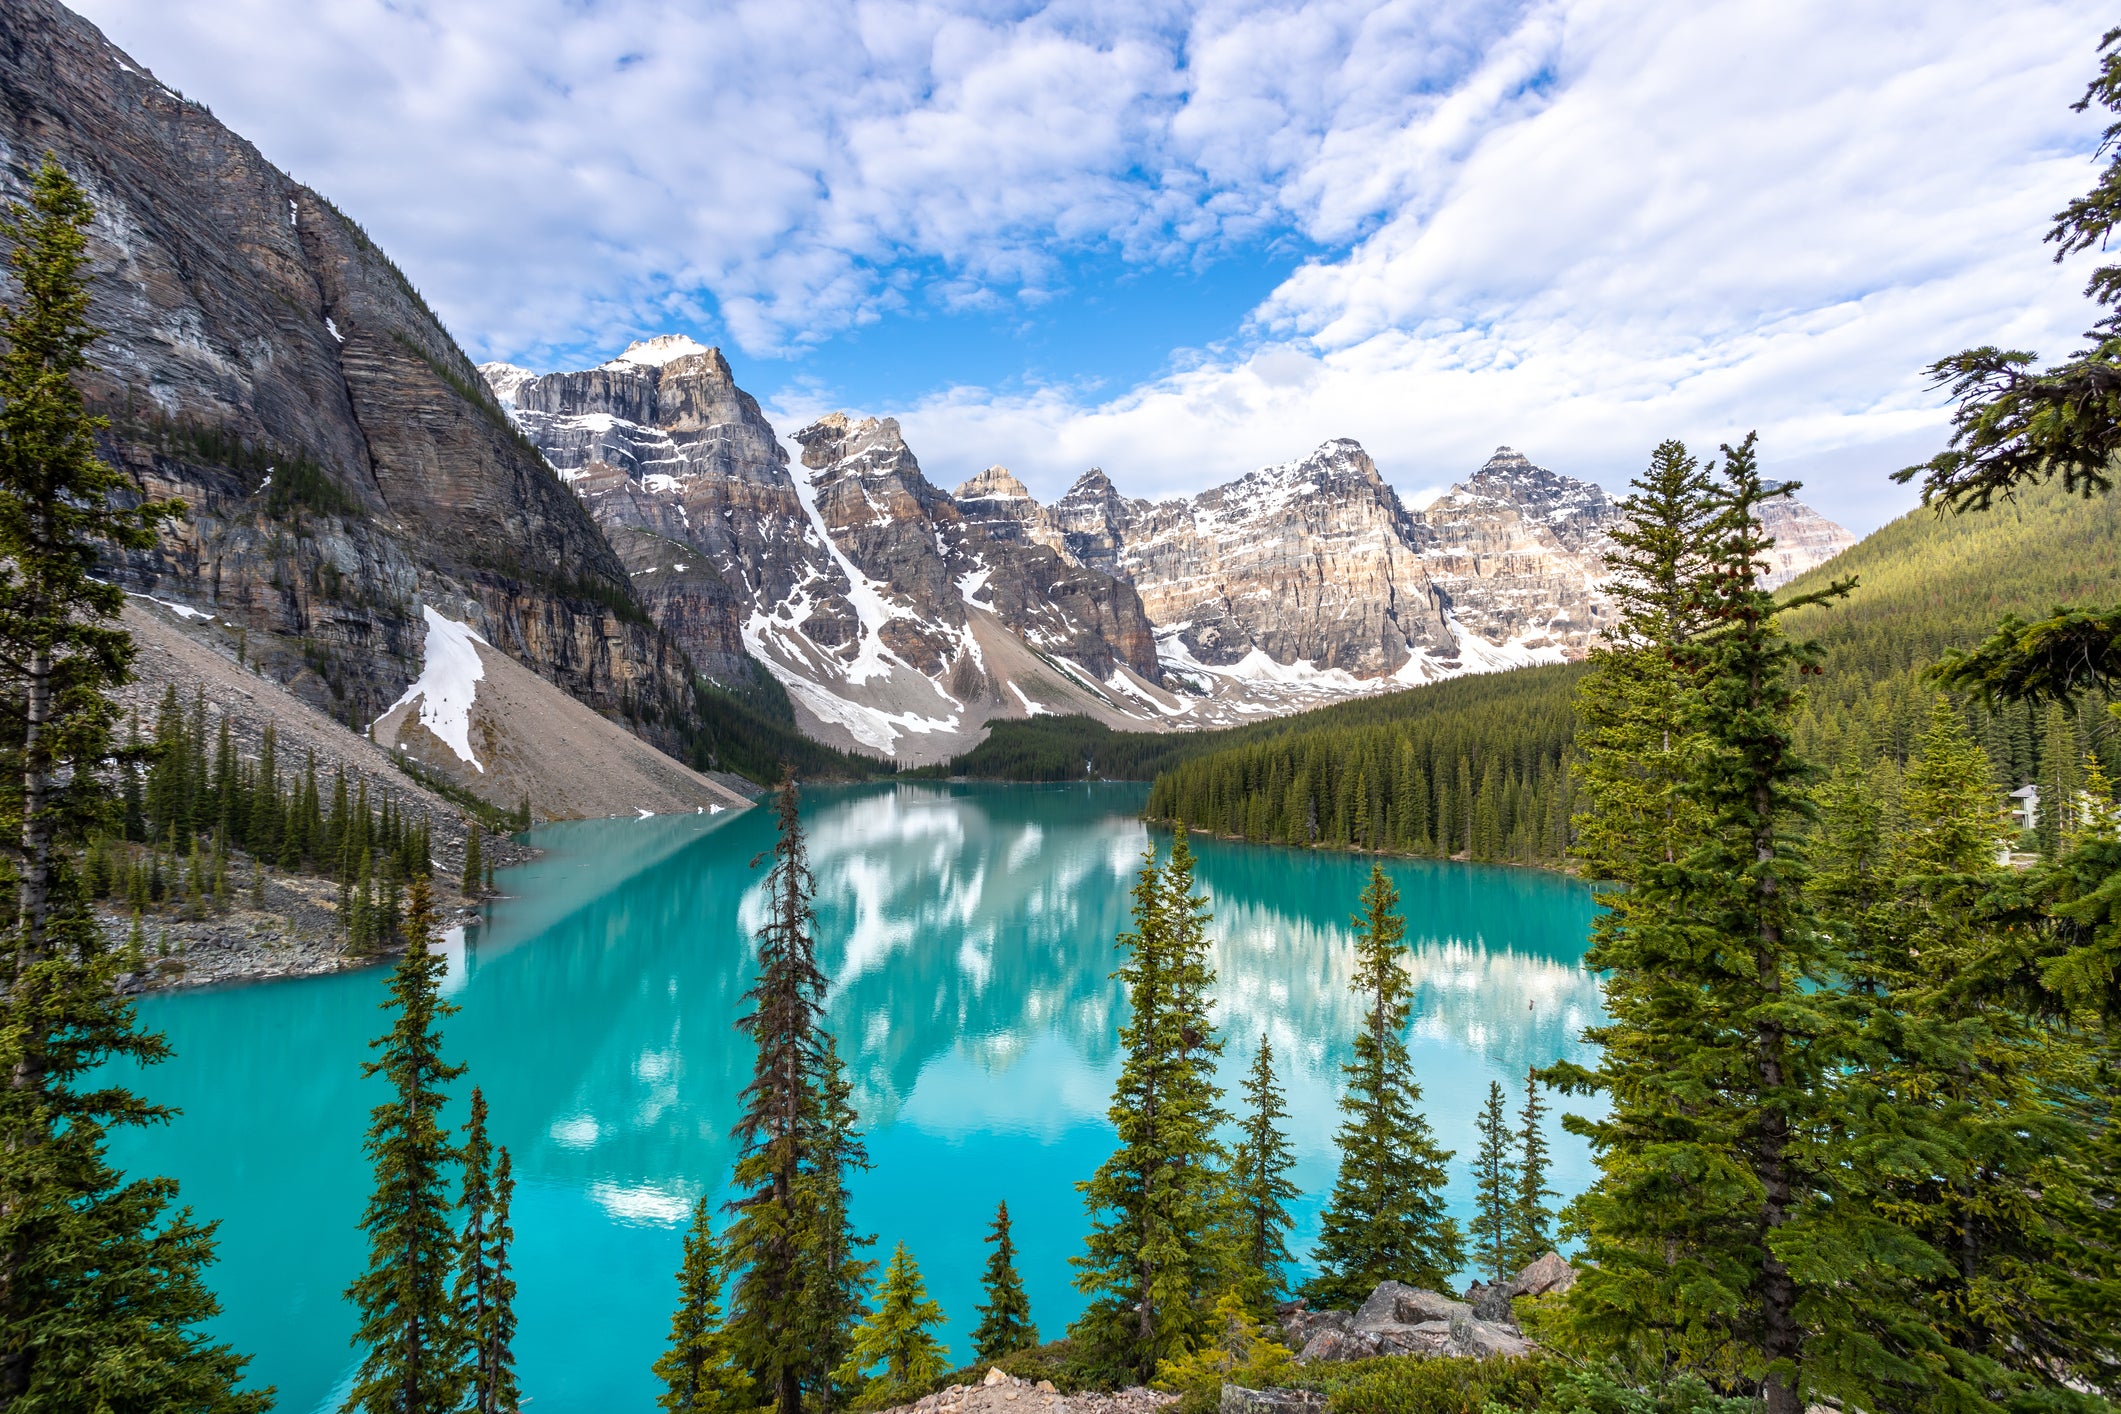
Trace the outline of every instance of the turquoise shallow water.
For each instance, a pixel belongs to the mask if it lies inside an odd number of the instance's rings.
[[[999,787],[919,785],[814,792],[806,806],[833,1023],[850,1066],[875,1168],[857,1182],[857,1218],[884,1250],[905,1239],[949,1315],[954,1354],[975,1319],[983,1231],[998,1198],[1010,1203],[1036,1320],[1054,1336],[1080,1308],[1067,1263],[1085,1227],[1074,1185],[1104,1157],[1120,993],[1110,980],[1132,875],[1152,835],[1133,817],[1145,795],[1135,786]],[[771,842],[767,811],[578,824],[539,831],[545,857],[502,878],[511,895],[450,959],[448,1049],[485,1091],[518,1173],[520,1372],[540,1414],[653,1408],[647,1370],[666,1331],[684,1215],[700,1193],[720,1194],[733,1156],[727,1136],[749,1055],[733,1028],[762,897],[752,857]],[[179,1177],[187,1203],[223,1224],[213,1282],[227,1308],[215,1331],[255,1355],[254,1378],[278,1386],[283,1411],[333,1406],[352,1365],[342,1290],[363,1259],[357,1224],[368,1181],[358,1143],[375,1093],[358,1068],[382,1022],[383,972],[373,972],[148,998],[142,1018],[170,1036],[177,1058],[146,1075],[143,1089],[185,1111],[168,1129],[124,1139],[122,1161]],[[1575,1036],[1598,1015],[1598,988],[1578,962],[1594,907],[1584,885],[1545,872],[1396,860],[1418,987],[1410,1042],[1440,1139],[1458,1150],[1452,1203],[1470,1212],[1474,1113],[1491,1077],[1516,1090],[1527,1064],[1586,1054]],[[1332,1175],[1338,1068],[1356,1023],[1348,923],[1368,860],[1202,841],[1199,876],[1213,902],[1226,1078],[1234,1085],[1262,1029],[1272,1034],[1289,1093],[1306,1246]],[[1554,1125],[1557,1189],[1573,1193],[1589,1174],[1584,1148]]]

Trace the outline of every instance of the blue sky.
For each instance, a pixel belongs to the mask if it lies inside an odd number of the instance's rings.
[[[2068,111],[2093,69],[2103,9],[2073,0],[1944,0],[1871,6],[1836,0],[1133,0],[723,0],[74,0],[120,46],[365,223],[475,354],[548,370],[600,361],[635,338],[674,329],[721,345],[784,433],[829,408],[894,415],[940,485],[999,461],[1049,497],[1094,463],[1136,495],[1192,491],[1350,435],[1407,491],[1463,478],[1497,443],[1617,487],[1666,435],[1707,446],[1758,427],[1772,469],[1808,480],[1807,498],[1860,530],[1909,504],[1885,475],[1941,443],[1942,409],[1920,370],[1943,353],[1989,341],[2063,354],[2086,323],[2085,260],[2057,267],[2039,243],[2052,211],[2089,183],[2098,118]]]

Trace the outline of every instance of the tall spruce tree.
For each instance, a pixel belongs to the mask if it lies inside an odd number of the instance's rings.
[[[1596,1121],[1570,1115],[1568,1126],[1590,1138],[1602,1177],[1574,1208],[1591,1261],[1569,1303],[1575,1339],[1648,1364],[1682,1357],[1758,1385],[1770,1414],[1797,1414],[1807,1385],[1805,1297],[1831,1285],[1857,1257],[1827,1232],[1850,1215],[1831,1203],[1840,1155],[1828,1152],[1827,1092],[1852,1055],[1827,1010],[1808,999],[1834,983],[1834,951],[1804,905],[1804,853],[1794,833],[1808,815],[1807,767],[1790,742],[1796,675],[1811,655],[1779,632],[1780,605],[1758,582],[1771,540],[1760,526],[1760,504],[1794,488],[1764,486],[1751,437],[1725,452],[1708,553],[1690,591],[1701,622],[1711,626],[1675,650],[1688,690],[1685,726],[1695,737],[1677,787],[1698,818],[1679,859],[1646,861],[1619,906],[1600,922],[1587,963],[1606,972],[1608,1022],[1585,1033],[1603,1047],[1595,1072],[1564,1063],[1545,1074],[1567,1088],[1605,1093],[1611,1111]],[[1790,603],[1828,602],[1853,587],[1840,582]],[[1624,578],[1613,587],[1624,599],[1641,593]],[[1789,1260],[1808,1242],[1801,1274]]]
[[[1364,1026],[1355,1039],[1355,1058],[1343,1067],[1348,1084],[1340,1105],[1344,1118],[1337,1136],[1341,1162],[1315,1254],[1318,1272],[1303,1290],[1314,1305],[1351,1308],[1365,1299],[1379,1282],[1390,1279],[1431,1288],[1444,1288],[1464,1260],[1461,1227],[1447,1212],[1444,1195],[1451,1152],[1440,1148],[1418,1106],[1422,1097],[1403,1038],[1410,1016],[1411,982],[1401,964],[1405,923],[1397,912],[1398,893],[1380,866],[1373,866],[1357,917],[1356,964],[1350,986],[1364,1002]]]
[[[736,1358],[733,1343],[721,1320],[722,1257],[712,1229],[708,1199],[701,1197],[695,1205],[692,1225],[684,1240],[683,1263],[678,1273],[679,1297],[672,1320],[669,1346],[653,1365],[653,1373],[662,1386],[656,1401],[667,1414],[749,1414],[758,1407],[750,1374]]]
[[[1676,862],[1696,821],[1689,798],[1678,789],[1688,744],[1686,668],[1678,650],[1702,628],[1702,611],[1693,593],[1708,550],[1713,516],[1709,474],[1681,442],[1667,441],[1656,447],[1649,466],[1620,505],[1622,519],[1611,535],[1616,547],[1605,560],[1620,613],[1591,657],[1592,669],[1577,690],[1576,774],[1582,803],[1575,853],[1593,876],[1628,883],[1650,864]]]
[[[1551,1200],[1559,1196],[1545,1185],[1550,1164],[1542,1121],[1545,1108],[1536,1071],[1528,1068],[1523,1102],[1518,1114],[1517,1129],[1516,1190],[1509,1210],[1506,1264],[1513,1270],[1520,1270],[1553,1248]]]
[[[855,1325],[865,1314],[865,1297],[877,1263],[857,1255],[875,1239],[853,1230],[849,1175],[869,1168],[869,1159],[858,1130],[851,1089],[832,1034],[821,1026],[818,1034],[817,1113],[807,1130],[805,1171],[796,1184],[799,1248],[802,1258],[801,1336],[811,1359],[804,1378],[823,1414],[830,1414],[842,1392],[834,1384],[835,1373],[844,1362]]]
[[[107,1161],[110,1129],[163,1122],[174,1115],[114,1083],[108,1060],[153,1064],[169,1054],[111,985],[122,965],[95,922],[71,861],[91,832],[117,814],[104,763],[119,759],[111,690],[128,680],[133,645],[115,620],[123,592],[93,576],[100,550],[144,550],[174,505],[132,498],[137,491],[94,453],[101,420],[89,417],[74,377],[89,367],[89,297],[83,273],[90,203],[48,154],[30,180],[29,202],[11,206],[0,224],[17,298],[0,308],[0,755],[0,832],[8,857],[9,962],[0,1012],[0,1129],[0,1409],[264,1409],[270,1393],[237,1391],[244,1360],[197,1330],[219,1310],[203,1279],[214,1230],[175,1205],[177,1186],[166,1178],[128,1179]]]
[[[835,1375],[841,1381],[860,1386],[860,1406],[874,1410],[909,1401],[927,1392],[946,1368],[943,1348],[933,1329],[945,1319],[941,1306],[928,1296],[921,1274],[903,1242],[896,1245],[878,1287],[876,1308],[857,1326],[848,1351]]]
[[[1511,1274],[1513,1210],[1518,1196],[1518,1169],[1511,1156],[1512,1144],[1505,1094],[1499,1082],[1491,1081],[1487,1099],[1476,1120],[1480,1141],[1473,1168],[1475,1187],[1475,1216],[1473,1224],[1472,1260],[1487,1281],[1501,1283]]]
[[[786,1414],[801,1414],[806,1388],[827,1409],[835,1399],[831,1364],[865,1285],[869,1266],[852,1255],[862,1241],[851,1232],[846,1203],[846,1174],[867,1162],[854,1127],[850,1091],[822,1015],[826,981],[817,964],[813,891],[796,785],[791,775],[776,796],[777,838],[767,881],[768,915],[757,935],[758,976],[744,997],[751,1009],[737,1023],[754,1044],[753,1074],[741,1093],[733,1220],[724,1236],[726,1269],[735,1274],[727,1329],[739,1356],[756,1381],[759,1393]]]
[[[1286,1289],[1285,1269],[1290,1259],[1286,1238],[1294,1223],[1287,1204],[1300,1194],[1288,1177],[1296,1159],[1282,1126],[1289,1113],[1275,1072],[1273,1051],[1268,1036],[1263,1033],[1243,1087],[1244,1107],[1240,1120],[1241,1136],[1231,1167],[1231,1194],[1237,1210],[1237,1268],[1243,1297],[1256,1314],[1267,1315]]]
[[[467,1387],[463,1324],[450,1291],[458,1248],[447,1187],[449,1171],[461,1157],[442,1122],[444,1087],[463,1070],[442,1060],[440,1022],[456,1010],[439,995],[445,960],[426,946],[434,924],[430,892],[424,879],[413,886],[410,923],[413,940],[394,967],[386,1010],[392,1018],[388,1031],[371,1044],[380,1057],[363,1065],[364,1077],[383,1079],[389,1094],[373,1111],[364,1149],[374,1165],[375,1185],[361,1224],[370,1244],[367,1269],[346,1291],[361,1317],[353,1341],[363,1354],[343,1410],[377,1414],[456,1410]]]
[[[1184,1353],[1212,1331],[1211,1304],[1228,1277],[1222,1227],[1225,1154],[1215,1132],[1226,1119],[1213,1065],[1221,1047],[1209,1015],[1214,976],[1207,937],[1208,904],[1194,894],[1193,855],[1181,826],[1162,869],[1148,850],[1133,891],[1134,929],[1116,940],[1125,958],[1115,975],[1127,989],[1130,1016],[1120,1032],[1123,1059],[1109,1114],[1120,1144],[1091,1179],[1079,1184],[1092,1223],[1083,1254],[1070,1259],[1077,1268],[1076,1284],[1091,1300],[1070,1331],[1089,1364],[1107,1375],[1147,1381],[1162,1361]]]
[[[1039,1342],[1037,1329],[1031,1318],[1029,1300],[1014,1263],[1015,1251],[1006,1201],[1001,1201],[988,1236],[991,1250],[982,1278],[984,1302],[976,1308],[982,1317],[972,1336],[975,1360],[991,1363],[1011,1353],[1036,1346]]]
[[[507,1248],[512,1239],[507,1213],[512,1181],[506,1148],[495,1151],[486,1134],[487,1105],[481,1090],[474,1086],[461,1150],[462,1186],[459,1208],[463,1215],[453,1296],[469,1362],[468,1408],[472,1414],[512,1414],[521,1400],[512,1358],[514,1283],[507,1266]]]

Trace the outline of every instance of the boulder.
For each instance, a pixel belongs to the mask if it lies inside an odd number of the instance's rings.
[[[1538,1296],[1567,1291],[1574,1283],[1576,1275],[1572,1266],[1556,1252],[1550,1251],[1519,1272],[1509,1285],[1508,1292],[1511,1297],[1524,1296]]]
[[[1317,1391],[1293,1389],[1256,1390],[1226,1383],[1222,1387],[1218,1414],[1322,1414],[1328,1407],[1327,1396]]]
[[[1451,1357],[1483,1359],[1520,1357],[1529,1353],[1534,1346],[1512,1327],[1471,1317],[1450,1323],[1450,1338],[1441,1354]]]
[[[1506,1284],[1475,1282],[1468,1288],[1465,1298],[1477,1319],[1500,1324],[1515,1324],[1511,1292]]]
[[[1293,1309],[1277,1308],[1284,1345],[1291,1350],[1302,1351],[1316,1335],[1326,1331],[1347,1331],[1353,1329],[1354,1313],[1334,1310],[1310,1311],[1300,1303],[1288,1303]]]
[[[1371,1329],[1386,1323],[1413,1324],[1450,1319],[1458,1315],[1472,1315],[1471,1308],[1467,1304],[1434,1292],[1387,1280],[1379,1284],[1355,1314],[1353,1323],[1356,1330]]]
[[[1298,1363],[1307,1363],[1363,1359],[1383,1353],[1381,1340],[1377,1334],[1349,1329],[1328,1328],[1320,1331],[1308,1341],[1297,1356]]]

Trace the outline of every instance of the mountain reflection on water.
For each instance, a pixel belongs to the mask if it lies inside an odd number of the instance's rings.
[[[1076,1183],[1103,1158],[1122,993],[1111,977],[1134,874],[1154,836],[1137,819],[1141,786],[1008,787],[917,784],[813,792],[805,806],[831,1020],[855,1087],[875,1168],[857,1183],[857,1220],[883,1247],[905,1239],[949,1314],[954,1347],[974,1320],[982,1231],[998,1198],[1009,1200],[1037,1320],[1052,1335],[1080,1308],[1067,1263],[1084,1229]],[[448,1047],[488,1095],[497,1139],[516,1155],[524,1385],[547,1411],[648,1404],[647,1369],[666,1331],[681,1226],[698,1195],[721,1193],[733,1155],[728,1136],[751,1057],[735,1029],[765,895],[753,857],[772,842],[769,811],[584,823],[539,831],[546,856],[503,877],[511,896],[451,959]],[[175,1174],[202,1215],[223,1218],[218,1333],[259,1356],[253,1376],[280,1385],[282,1409],[322,1408],[344,1387],[351,1320],[339,1295],[363,1258],[356,1224],[368,1181],[358,1144],[375,1088],[358,1077],[386,979],[371,973],[148,999],[141,1010],[179,1052],[144,1088],[186,1112],[168,1131],[126,1139],[126,1162]],[[1594,905],[1581,883],[1536,871],[1392,860],[1406,915],[1415,992],[1410,1044],[1439,1139],[1460,1151],[1451,1201],[1468,1212],[1474,1114],[1491,1078],[1519,1091],[1527,1065],[1588,1054],[1576,1037],[1599,1014],[1597,983],[1577,964]],[[1340,1071],[1358,1022],[1349,921],[1369,860],[1197,841],[1200,883],[1211,900],[1225,1079],[1231,1090],[1263,1031],[1283,1062],[1307,1241],[1332,1173]],[[1583,1149],[1554,1125],[1555,1188],[1573,1192],[1589,1175]]]

